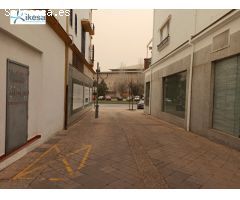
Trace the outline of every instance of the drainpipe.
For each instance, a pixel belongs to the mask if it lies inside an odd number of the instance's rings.
[[[188,92],[187,110],[187,131],[190,131],[190,126],[191,110],[191,104],[192,88],[192,82],[193,68],[193,64],[194,50],[194,46],[190,39],[189,41],[189,45],[191,45],[191,58],[189,72],[189,77]]]
[[[189,44],[191,47],[191,58],[189,72],[189,76],[188,93],[187,110],[187,131],[190,131],[190,127],[191,113],[191,108],[192,86],[193,67],[194,51],[194,44],[192,42],[192,35],[189,40]],[[196,20],[197,10],[195,10],[194,13],[194,35],[196,32]]]
[[[151,112],[152,98],[152,68],[151,70],[150,83],[150,95],[149,108],[149,113],[151,116]]]

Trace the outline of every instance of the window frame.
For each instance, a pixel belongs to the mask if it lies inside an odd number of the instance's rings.
[[[157,47],[159,51],[166,47],[167,46],[169,42],[170,36],[170,24],[171,16],[170,14],[162,25],[159,30],[160,34],[160,41],[158,45],[157,46]],[[167,34],[163,39],[163,33],[166,28]]]
[[[78,18],[76,13],[75,15],[75,35],[79,34],[78,33]]]
[[[161,100],[162,106],[162,112],[169,114],[182,119],[186,119],[186,110],[187,94],[187,78],[188,74],[187,70],[183,70],[172,74],[167,75],[163,77],[162,78],[162,102]],[[168,112],[166,112],[165,105],[165,100],[164,102],[165,96],[165,79],[168,77],[174,76],[181,73],[185,73],[184,72],[186,73],[186,81],[185,96],[185,100],[184,104],[185,108],[184,113],[184,117],[181,117],[172,113]]]
[[[70,25],[72,28],[73,24],[73,9],[70,9],[70,14],[69,19]]]

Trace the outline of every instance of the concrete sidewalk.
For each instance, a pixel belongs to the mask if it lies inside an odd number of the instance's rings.
[[[90,112],[81,120],[66,131],[62,131],[53,138],[7,168],[0,172],[0,188],[240,188],[240,152],[210,141],[193,133],[189,133],[180,128],[147,115],[144,115],[142,111],[129,111],[125,109],[111,108],[101,108],[100,119],[94,119],[94,113]]]

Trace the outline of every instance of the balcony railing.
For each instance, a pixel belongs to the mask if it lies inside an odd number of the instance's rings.
[[[91,63],[94,64],[94,58],[95,54],[94,56],[95,53],[94,46],[93,44],[90,48],[90,54],[89,55]]]
[[[160,51],[164,48],[169,44],[170,37],[168,34],[167,37],[166,37],[157,45],[158,51]]]

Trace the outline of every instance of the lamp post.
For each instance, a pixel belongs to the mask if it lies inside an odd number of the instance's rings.
[[[98,118],[99,111],[98,98],[98,91],[99,79],[99,75],[100,71],[99,62],[97,64],[97,70],[96,68],[97,76],[97,83],[96,81],[97,85],[96,83],[97,89],[96,98],[95,113],[95,118]]]

